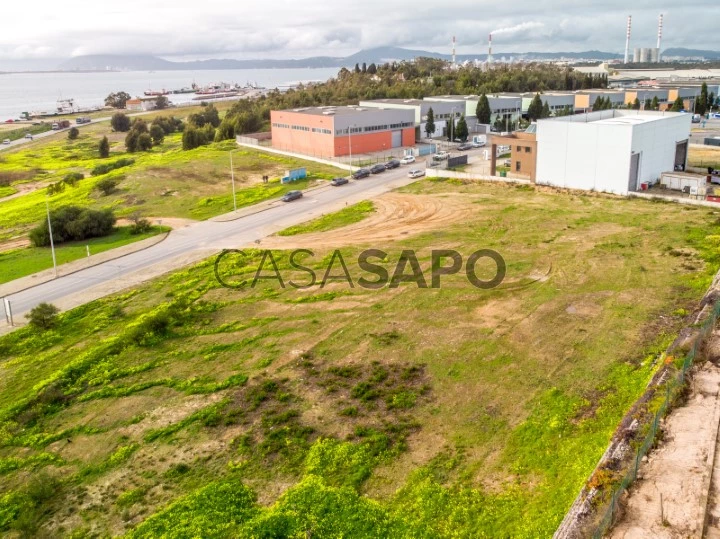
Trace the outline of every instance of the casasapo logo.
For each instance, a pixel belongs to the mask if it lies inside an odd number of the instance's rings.
[[[368,289],[397,288],[403,283],[414,283],[419,289],[441,289],[442,277],[463,273],[470,284],[479,289],[491,289],[500,285],[506,276],[506,265],[502,256],[494,250],[482,249],[471,253],[466,259],[457,251],[449,249],[431,250],[430,255],[430,268],[423,271],[416,252],[412,250],[403,250],[394,265],[390,262],[388,253],[380,249],[366,249],[348,263],[340,250],[335,250],[330,257],[324,257],[320,267],[308,267],[316,253],[308,249],[298,249],[290,252],[266,250],[261,251],[259,264],[253,272],[248,262],[259,257],[257,252],[249,253],[235,249],[225,249],[217,256],[214,266],[215,277],[224,288],[235,289],[255,288],[260,281],[275,281],[283,288],[307,289],[314,287],[323,288],[330,282],[345,282],[351,288],[358,287]],[[479,265],[485,270],[489,271],[479,271]]]

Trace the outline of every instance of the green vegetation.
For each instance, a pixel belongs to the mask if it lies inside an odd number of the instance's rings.
[[[363,220],[375,211],[374,204],[370,201],[361,201],[363,202],[346,207],[339,211],[332,213],[302,224],[294,226],[278,232],[278,236],[290,236],[300,234],[315,232],[322,232],[349,225]]]
[[[86,246],[89,246],[91,255],[99,253],[145,239],[169,230],[168,228],[156,226],[147,231],[140,234],[133,234],[131,227],[119,227],[113,232],[107,236],[78,242],[69,242],[56,246],[56,256],[58,264],[64,264],[87,256]],[[29,247],[0,252],[0,284],[44,270],[52,267],[52,259],[49,247]]]
[[[25,125],[16,129],[0,131],[0,135],[2,139],[7,138],[11,140],[17,140],[25,137],[26,134],[36,135],[42,133],[52,130],[52,122],[46,123],[47,122],[42,122],[36,125]]]
[[[0,339],[0,530],[30,535],[90,535],[246,537],[549,537],[602,454],[618,422],[658,368],[663,351],[704,292],[720,262],[720,225],[711,211],[670,205],[662,207],[639,200],[546,193],[502,185],[474,185],[452,180],[419,181],[401,192],[457,202],[457,222],[384,244],[388,259],[378,262],[391,272],[403,249],[416,249],[423,269],[429,267],[431,249],[454,248],[466,256],[480,248],[493,248],[504,256],[509,273],[500,288],[484,291],[470,287],[462,274],[443,276],[441,289],[419,289],[407,282],[396,289],[367,290],[332,281],[325,289],[298,290],[267,279],[247,290],[222,289],[214,278],[214,259],[58,316],[55,328],[40,332],[25,327]],[[253,279],[262,251],[250,251],[248,259],[219,268],[239,279]],[[291,268],[286,251],[273,253],[286,279],[306,283],[307,273]],[[323,274],[332,252],[318,248],[303,264]],[[341,250],[356,281],[361,274],[354,261],[362,248],[349,245]]]
[[[52,243],[59,244],[70,241],[77,241],[110,235],[117,219],[110,208],[100,211],[74,206],[64,206],[49,212],[49,219],[42,219],[38,225],[30,232],[30,239],[34,247],[49,247]]]

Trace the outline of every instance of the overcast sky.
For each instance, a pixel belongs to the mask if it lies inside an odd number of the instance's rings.
[[[459,53],[486,52],[488,32],[494,31],[494,50],[498,52],[602,50],[612,52],[623,52],[627,14],[634,16],[631,46],[655,47],[657,38],[657,20],[660,12],[665,14],[663,48],[678,47],[720,49],[714,36],[720,13],[716,0],[697,0],[690,5],[666,1],[517,0],[513,2],[454,0],[431,2],[420,0],[175,0],[171,2],[156,2],[145,0],[122,0],[118,2],[99,0],[3,0],[0,36],[0,59],[57,58],[88,54],[152,54],[172,59],[217,58],[296,58],[315,55],[344,56],[364,48],[391,45],[449,53],[452,34],[457,36]]]

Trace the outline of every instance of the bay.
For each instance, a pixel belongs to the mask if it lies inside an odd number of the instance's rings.
[[[236,83],[244,86],[248,83],[266,88],[285,88],[302,82],[325,81],[336,76],[340,68],[299,69],[210,70],[183,71],[71,72],[35,73],[0,73],[0,122],[18,118],[22,112],[44,111],[53,110],[58,99],[74,99],[77,107],[102,106],[107,95],[113,92],[124,91],[134,97],[143,95],[146,90],[169,90],[189,87],[194,83],[201,87],[219,82]],[[192,100],[193,94],[168,94],[168,99],[175,104]]]

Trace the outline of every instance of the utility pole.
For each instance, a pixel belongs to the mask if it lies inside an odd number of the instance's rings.
[[[233,200],[234,212],[237,212],[236,191],[235,186],[234,173],[233,164],[232,151],[230,151],[230,160],[231,176],[232,188]]]
[[[54,274],[55,278],[58,278],[57,267],[56,256],[54,246],[54,242],[52,229],[50,216],[49,205],[48,199],[46,198],[47,221],[48,223],[49,235],[53,262]]]
[[[352,145],[351,141],[353,125],[348,128],[349,138],[349,145],[350,165],[350,174],[352,175],[353,172],[352,167]]]

